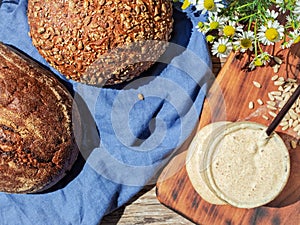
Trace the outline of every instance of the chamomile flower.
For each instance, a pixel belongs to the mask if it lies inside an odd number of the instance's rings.
[[[212,53],[213,55],[217,55],[217,57],[223,58],[227,57],[232,50],[232,44],[229,40],[228,38],[221,38],[214,42],[212,48]]]
[[[200,11],[202,11],[201,14],[205,14],[207,12],[219,12],[221,8],[224,8],[224,5],[222,4],[222,0],[198,0],[196,5],[196,9]]]
[[[269,20],[266,25],[263,25],[261,26],[257,35],[259,39],[259,41],[265,45],[272,45],[276,42],[280,41],[283,38],[284,34],[284,28],[277,20],[273,21]]]
[[[215,39],[215,36],[211,35],[207,35],[206,37],[206,41],[209,43],[213,43]]]
[[[243,53],[247,51],[249,49],[251,52],[253,49],[254,33],[251,31],[242,31],[242,32],[237,34],[237,38],[236,36],[234,43],[233,41],[233,45],[236,51],[237,50],[238,50]]]
[[[204,26],[201,27],[203,28],[199,28],[199,25],[202,25],[200,24],[196,25],[198,26],[198,30],[204,34],[205,34],[210,31],[217,30],[222,26],[224,25],[225,21],[226,20],[222,17],[219,17],[217,13],[209,13],[208,21],[206,22],[204,22]]]
[[[269,61],[270,63],[271,57],[270,53],[264,52],[258,55],[253,59],[249,65],[249,68],[252,70],[256,68],[256,67],[260,67],[266,65]]]
[[[243,30],[242,26],[239,26],[235,21],[229,20],[227,24],[224,25],[222,31],[224,35],[225,36],[230,38],[234,37],[234,35],[238,32],[242,32]]]

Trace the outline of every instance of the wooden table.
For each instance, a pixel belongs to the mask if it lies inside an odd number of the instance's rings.
[[[104,217],[103,221],[98,225],[155,225],[190,225],[194,224],[180,215],[164,206],[157,200],[155,192],[155,186],[146,187],[139,193],[128,203],[124,206],[110,214]],[[225,60],[220,61],[217,57],[212,57],[213,67],[213,72],[216,76],[221,68]]]

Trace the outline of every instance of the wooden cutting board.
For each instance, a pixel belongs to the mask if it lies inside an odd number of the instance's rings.
[[[177,154],[163,171],[159,178],[156,188],[158,200],[163,204],[196,223],[203,225],[257,225],[261,224],[266,225],[300,225],[300,149],[299,144],[296,149],[291,148],[290,140],[298,140],[293,132],[282,131],[279,127],[276,130],[283,139],[289,149],[291,161],[291,174],[288,183],[282,193],[269,205],[253,209],[240,209],[230,206],[219,206],[210,204],[203,200],[194,189],[186,172],[185,163],[186,152],[193,135],[186,142],[179,150]],[[205,101],[197,130],[206,125],[212,122],[221,121],[233,121],[246,120],[258,122],[266,125],[270,124],[272,118],[268,114],[266,104],[260,105],[255,101],[260,98],[265,103],[268,99],[268,92],[276,90],[277,88],[271,79],[275,72],[271,66],[259,68],[253,71],[244,70],[248,60],[247,55],[241,56],[231,54],[210,89]],[[268,48],[284,61],[277,74],[280,76],[293,78],[300,77],[299,73],[300,59],[300,44],[287,50],[281,50],[279,46],[270,47]],[[253,85],[253,81],[259,82],[263,86],[259,89]],[[249,109],[248,105],[251,100],[255,103],[254,109]],[[266,120],[262,118],[263,114],[268,115],[270,119]]]

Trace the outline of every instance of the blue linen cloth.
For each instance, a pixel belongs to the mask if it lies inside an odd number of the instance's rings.
[[[68,80],[48,65],[32,44],[28,34],[29,29],[26,16],[27,0],[15,0],[11,1],[3,0],[0,4],[0,41],[21,50],[53,71],[56,75],[69,89],[74,95],[82,114],[83,125],[85,130],[80,156],[69,174],[53,188],[43,193],[31,194],[12,194],[0,193],[0,225],[36,225],[47,224],[55,225],[84,224],[88,225],[99,224],[104,215],[121,206],[141,190],[144,185],[153,184],[159,172],[166,164],[189,135],[197,124],[208,83],[211,78],[210,58],[203,35],[195,29],[196,24],[205,18],[196,14],[190,8],[184,13],[174,9],[174,16],[175,24],[171,42],[166,54],[160,58],[159,62],[139,78],[123,86],[102,88],[82,84]],[[145,99],[139,99],[137,94],[142,94]]]

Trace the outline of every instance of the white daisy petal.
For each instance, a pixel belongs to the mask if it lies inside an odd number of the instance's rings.
[[[222,58],[223,58],[227,57],[232,50],[232,45],[228,38],[221,38],[214,42],[214,43],[212,47],[212,53],[213,55],[217,55],[217,57]]]
[[[281,40],[283,40],[282,39],[284,35],[284,28],[279,22],[275,20],[276,21],[269,20],[266,25],[261,26],[259,30],[258,29],[258,34],[257,34],[259,41],[265,45],[272,45],[277,42]]]
[[[243,53],[249,49],[251,52],[253,49],[254,33],[251,31],[242,31],[242,32],[237,34],[237,36],[234,41],[233,44],[236,50],[238,50]]]

